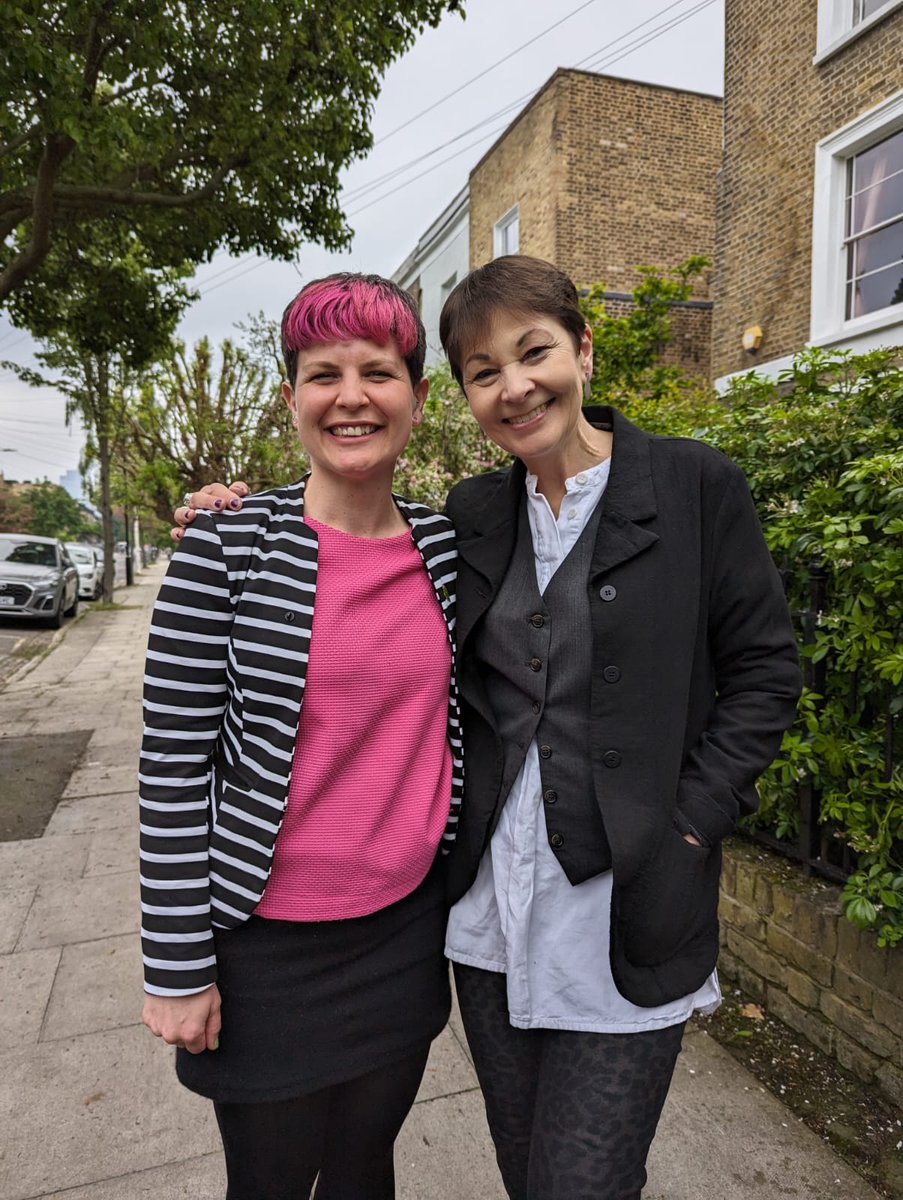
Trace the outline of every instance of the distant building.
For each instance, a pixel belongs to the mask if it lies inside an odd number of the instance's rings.
[[[439,315],[446,298],[455,285],[469,270],[469,228],[468,189],[465,185],[418,241],[414,249],[392,276],[393,280],[412,294],[417,301],[426,332],[427,342],[426,366],[434,366],[444,358],[439,339]]]
[[[429,340],[446,294],[464,271],[505,253],[525,253],[555,262],[581,287],[604,283],[609,311],[619,313],[630,307],[639,264],[669,269],[694,254],[715,255],[715,188],[723,137],[720,98],[575,70],[557,70],[472,170],[468,184],[424,235],[394,278],[419,296]],[[711,306],[706,278],[688,304],[676,306],[670,359],[703,376],[710,372]],[[465,257],[462,239],[467,230],[470,251]],[[430,350],[439,354],[437,337]]]
[[[81,473],[77,470],[69,470],[59,478],[59,483],[74,500],[81,502],[84,498],[84,491]]]
[[[733,0],[726,8],[725,119],[724,160],[719,189],[712,372],[720,378],[751,367],[776,375],[805,344],[863,351],[878,345],[903,344],[903,0],[791,0],[781,5],[763,5],[752,0]],[[762,331],[755,359],[742,347],[743,334],[756,326]]]

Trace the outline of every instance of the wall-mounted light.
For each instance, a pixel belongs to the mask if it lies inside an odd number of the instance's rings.
[[[763,337],[763,329],[758,325],[752,325],[745,330],[742,336],[742,346],[745,351],[751,354],[757,353],[761,345]]]

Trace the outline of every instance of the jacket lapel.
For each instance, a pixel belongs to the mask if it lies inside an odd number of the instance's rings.
[[[610,475],[602,503],[601,518],[590,569],[591,580],[645,551],[659,540],[658,536],[644,524],[658,515],[651,468],[649,436],[611,407],[604,406],[599,408],[584,408],[584,414],[591,424],[611,429],[613,433],[613,448]]]
[[[458,601],[458,642],[461,647],[477,622],[490,606],[501,584],[513,554],[517,532],[517,514],[523,491],[526,471],[522,463],[516,461],[507,473],[501,476],[497,488],[490,494],[474,522],[472,536],[458,540],[459,572]]]

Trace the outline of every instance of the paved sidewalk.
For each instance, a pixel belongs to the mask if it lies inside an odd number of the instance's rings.
[[[210,1105],[177,1086],[168,1049],[140,1026],[141,980],[138,940],[135,773],[141,726],[140,687],[148,613],[164,568],[160,565],[140,575],[138,586],[117,596],[136,608],[87,615],[35,669],[0,693],[0,736],[21,736],[51,730],[93,729],[88,748],[45,832],[40,839],[0,844],[0,1200],[66,1197],[70,1200],[222,1200],[224,1178]],[[875,1200],[875,1193],[703,1032],[694,1029],[687,1037],[651,1160],[647,1200],[769,1200],[787,1196],[810,1200]],[[400,1200],[504,1200],[484,1122],[481,1099],[456,1019],[436,1042],[420,1095],[400,1139],[397,1154]]]

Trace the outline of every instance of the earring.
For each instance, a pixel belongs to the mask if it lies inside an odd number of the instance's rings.
[[[591,375],[586,375],[584,383],[584,400],[588,401],[592,399]]]

